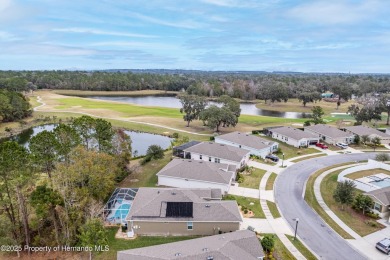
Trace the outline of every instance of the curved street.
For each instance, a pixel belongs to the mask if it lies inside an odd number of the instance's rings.
[[[375,158],[375,153],[362,153],[360,154],[334,155],[330,156],[315,158],[303,161],[295,164],[285,169],[278,177],[275,184],[275,200],[282,214],[293,230],[295,230],[295,218],[299,218],[298,231],[298,236],[322,259],[366,259],[361,254],[327,225],[321,218],[305,201],[302,197],[305,187],[305,183],[311,174],[323,168],[333,165],[348,162],[360,161]]]

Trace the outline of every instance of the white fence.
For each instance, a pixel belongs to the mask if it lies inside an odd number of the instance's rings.
[[[390,165],[384,163],[369,159],[367,163],[367,164],[357,166],[349,168],[341,172],[338,176],[338,182],[344,182],[345,180],[349,180],[354,182],[356,186],[356,188],[361,190],[367,192],[374,190],[376,190],[379,188],[378,186],[363,182],[357,180],[353,180],[346,177],[344,176],[355,172],[362,171],[376,169],[378,168],[390,171]]]

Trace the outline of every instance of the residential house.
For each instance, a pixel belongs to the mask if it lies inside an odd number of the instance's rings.
[[[318,125],[314,125],[303,128],[305,132],[311,133],[319,137],[321,141],[323,141],[329,144],[335,145],[337,143],[344,143],[349,144],[353,142],[354,140],[354,136],[353,134],[342,131],[334,127],[328,125],[322,124],[316,124]]]
[[[187,236],[212,235],[239,230],[242,221],[242,217],[236,201],[232,200],[222,200],[221,189],[187,189],[165,188],[139,188],[126,219],[129,231],[128,236],[138,235],[163,236]]]
[[[269,154],[272,153],[278,149],[278,143],[250,134],[248,134],[241,132],[234,132],[218,136],[215,137],[215,142],[217,143],[229,145],[245,149],[250,151],[250,154],[256,155],[263,158]]]
[[[352,134],[355,136],[359,136],[360,138],[365,135],[372,139],[372,138],[377,137],[378,137],[381,139],[381,143],[386,143],[387,145],[390,141],[390,135],[387,134],[378,130],[367,126],[359,125],[360,126],[355,126],[345,127],[345,131],[348,133]]]
[[[298,148],[303,147],[307,147],[311,144],[315,144],[319,142],[319,138],[318,135],[313,134],[309,132],[305,132],[296,128],[290,127],[277,127],[279,128],[274,128],[268,129],[268,133],[272,136],[272,138],[276,139]]]
[[[388,187],[387,187],[375,190],[366,193],[364,194],[369,196],[374,200],[374,204],[372,210],[376,213],[377,213],[383,218],[389,218],[390,212],[390,186]],[[390,222],[390,219],[387,220]]]
[[[203,142],[198,144],[197,144],[183,150],[184,152],[184,158],[207,161],[211,162],[227,164],[236,166],[236,170],[246,165],[249,159],[250,151],[248,150],[229,145],[212,142]]]
[[[157,173],[158,179],[158,185],[182,188],[209,188],[220,189],[223,193],[227,193],[230,187],[232,182],[235,178],[235,166],[226,164],[202,161],[183,159],[173,159],[162,169]]]
[[[241,230],[234,232],[224,234],[205,237],[165,244],[134,249],[121,251],[117,252],[117,260],[126,260],[130,259],[135,260],[151,260],[160,259],[164,260],[177,259],[175,258],[189,260],[202,259],[206,260],[229,259],[262,260],[265,256],[255,232],[247,230]]]

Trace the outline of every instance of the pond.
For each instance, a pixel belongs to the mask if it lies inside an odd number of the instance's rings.
[[[150,145],[158,145],[165,149],[169,148],[173,139],[165,136],[154,134],[140,132],[128,131],[126,129],[125,133],[131,137],[132,143],[132,150],[133,156],[138,156],[145,155],[147,150]],[[17,135],[14,136],[13,139],[23,146],[28,147],[29,141],[32,137],[45,130],[49,131],[53,131],[57,124],[48,124],[46,125],[38,126],[30,128]]]
[[[103,100],[112,101],[116,101],[145,106],[152,106],[172,108],[182,108],[181,104],[178,98],[170,96],[139,96],[135,97],[121,96],[88,96],[88,98]],[[270,110],[261,109],[257,108],[255,104],[251,103],[241,103],[240,106],[241,110],[241,114],[252,115],[257,115],[275,117],[292,118],[290,119],[299,118],[306,118],[309,114],[305,113],[295,112],[282,112]],[[217,105],[218,103],[211,101],[210,100],[209,104]]]

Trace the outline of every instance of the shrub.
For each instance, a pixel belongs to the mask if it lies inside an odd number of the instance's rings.
[[[150,145],[147,150],[146,157],[152,157],[149,159],[160,159],[164,157],[164,151],[160,146],[156,145]]]
[[[375,221],[369,220],[365,222],[366,224],[372,227],[377,227],[378,225]]]
[[[311,124],[310,120],[304,122],[304,126],[310,126]]]
[[[260,159],[260,157],[256,155],[252,154],[250,155],[250,159]]]
[[[279,146],[276,152],[278,154],[282,154],[283,153],[281,148]]]
[[[140,162],[141,165],[145,165],[146,163],[151,161],[152,157],[151,159],[151,156],[145,156]]]
[[[179,138],[179,133],[176,133],[176,132],[172,134],[172,138],[176,139]]]
[[[244,212],[244,214],[247,214],[248,213],[248,209],[245,209]]]
[[[222,198],[225,200],[236,200],[234,196],[232,195],[228,195],[230,194],[226,195]]]
[[[378,161],[383,161],[381,162],[388,161],[390,160],[390,158],[389,154],[385,153],[380,153],[376,155],[375,159]]]
[[[374,219],[379,219],[380,218],[378,213],[376,213],[370,212],[365,215],[367,216]]]
[[[210,141],[214,141],[215,139],[215,137],[214,136],[210,136]]]
[[[272,251],[274,248],[275,243],[275,239],[273,235],[265,235],[261,240],[261,244],[263,248],[267,253]]]

